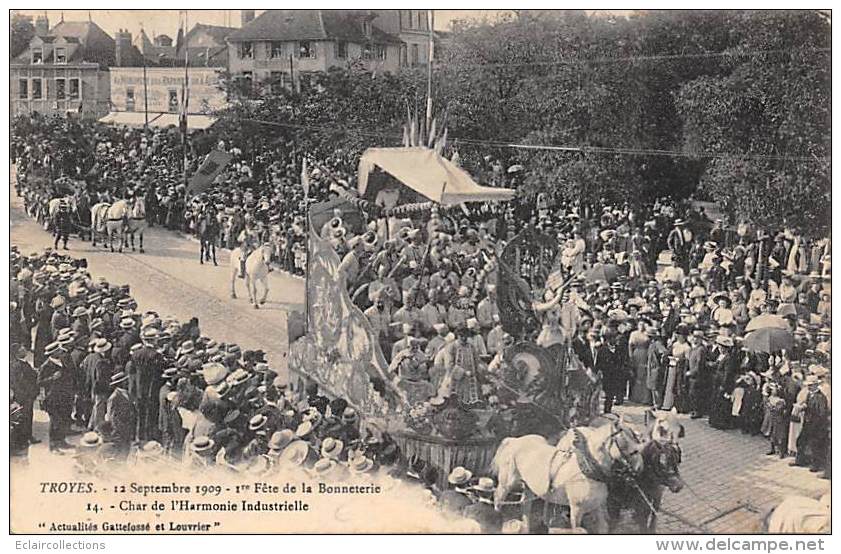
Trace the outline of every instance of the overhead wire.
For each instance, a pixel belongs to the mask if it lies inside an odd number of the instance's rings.
[[[824,163],[829,161],[831,157],[736,153],[690,152],[672,151],[670,150],[614,147],[532,144],[464,138],[449,136],[448,140],[453,144],[457,143],[491,147],[523,150],[576,153],[634,155],[641,156],[660,156],[690,158],[695,159],[701,158],[714,159],[743,159]],[[311,125],[288,123],[250,118],[243,118],[240,120],[260,124],[288,128],[326,132],[336,134],[343,133],[354,134],[376,138],[402,139],[402,134],[343,127],[332,125]]]

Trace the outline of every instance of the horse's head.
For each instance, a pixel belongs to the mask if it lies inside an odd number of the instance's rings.
[[[684,427],[677,418],[677,411],[674,409],[669,412],[655,414],[652,410],[645,411],[646,439],[662,443],[669,443],[677,445],[680,439],[685,436],[685,431]]]
[[[662,443],[655,441],[649,441],[643,450],[643,457],[645,461],[645,469],[653,478],[658,485],[667,486],[672,493],[676,493],[682,490],[684,483],[679,473],[679,465],[682,460],[682,453],[679,445],[672,443]]]
[[[616,419],[611,419],[609,424],[600,427],[602,437],[600,441],[594,436],[595,442],[601,442],[600,448],[612,468],[632,473],[636,475],[640,474],[645,466],[642,454],[644,443],[642,436],[623,420],[621,416]]]
[[[137,196],[134,200],[132,207],[131,213],[131,217],[137,219],[145,218],[146,214],[145,205],[145,199],[141,196]]]

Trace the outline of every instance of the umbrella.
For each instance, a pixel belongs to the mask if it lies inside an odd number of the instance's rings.
[[[745,337],[744,344],[747,349],[753,352],[762,352],[769,353],[777,352],[781,350],[790,350],[793,346],[793,337],[790,331],[771,327],[766,327],[751,332]]]
[[[752,331],[765,328],[774,328],[789,331],[789,325],[787,321],[778,315],[774,314],[762,314],[755,317],[749,321],[744,331]]]
[[[583,274],[584,279],[589,282],[604,281],[610,283],[616,281],[616,280],[620,273],[619,267],[614,264],[604,264],[598,263],[588,270],[584,271]]]

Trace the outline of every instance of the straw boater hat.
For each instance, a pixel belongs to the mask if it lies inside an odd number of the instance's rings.
[[[249,429],[252,431],[258,431],[263,429],[268,421],[268,419],[265,415],[261,414],[257,414],[249,420]]]
[[[96,340],[94,344],[94,352],[99,353],[105,353],[111,349],[112,345],[109,341],[103,338],[101,338]]]
[[[57,295],[51,300],[50,307],[54,309],[57,309],[63,306],[64,306],[65,302],[64,297],[60,295]]]
[[[352,473],[357,474],[363,474],[371,472],[374,468],[374,462],[369,458],[363,455],[353,458],[349,463],[349,468]]]
[[[470,489],[473,490],[486,493],[495,492],[495,485],[493,479],[486,477],[480,477],[475,485],[471,486]]]
[[[112,376],[110,383],[111,386],[119,385],[127,381],[129,377],[126,373],[122,372],[118,372]]]
[[[299,425],[295,431],[295,436],[302,438],[306,438],[313,430],[313,425],[312,421],[304,421]]]
[[[207,363],[202,366],[201,373],[207,385],[215,385],[224,380],[228,373],[228,369],[224,365],[217,363]]]
[[[322,458],[334,459],[335,461],[340,455],[343,449],[344,445],[341,440],[332,437],[328,437],[323,440],[321,451]]]
[[[281,460],[289,462],[295,465],[300,466],[304,464],[309,456],[309,446],[307,442],[298,440],[294,440],[283,450],[280,456]]]
[[[79,448],[94,448],[100,446],[103,442],[101,435],[96,432],[92,431],[84,434],[81,438],[79,444]]]
[[[466,484],[471,480],[473,475],[471,471],[463,467],[459,466],[451,471],[448,477],[448,482],[453,485],[457,486]]]
[[[137,452],[138,458],[158,458],[164,454],[164,449],[162,445],[157,441],[152,440],[145,443]]]
[[[289,429],[283,429],[283,430],[275,432],[272,436],[268,444],[269,449],[279,454],[296,439],[294,432]]]
[[[215,443],[210,437],[206,436],[199,436],[194,438],[189,448],[194,452],[198,454],[207,454],[211,452],[214,447]]]
[[[83,306],[79,306],[74,309],[74,310],[72,314],[72,317],[76,318],[77,317],[84,317],[82,316],[88,315],[89,311],[84,307]]]
[[[326,478],[335,475],[340,466],[335,460],[327,458],[322,458],[315,463],[312,469],[312,475],[317,478]]]

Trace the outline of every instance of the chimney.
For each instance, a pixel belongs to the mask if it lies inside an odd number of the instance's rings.
[[[35,36],[46,36],[49,32],[50,28],[49,25],[49,21],[48,16],[45,15],[41,16],[37,16],[34,26],[35,28]]]
[[[129,54],[132,44],[132,34],[125,29],[120,29],[115,35],[115,62],[117,67],[121,67],[130,64],[130,54]]]
[[[249,23],[255,18],[255,10],[241,10],[241,27],[245,27]]]

